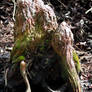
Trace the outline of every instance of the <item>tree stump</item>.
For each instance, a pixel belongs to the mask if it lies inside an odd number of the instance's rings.
[[[14,41],[15,41],[13,49],[11,53],[11,60],[14,65],[13,66],[14,69],[21,67],[16,63],[19,63],[22,61],[26,61],[26,63],[33,63],[31,62],[33,58],[37,53],[41,52],[41,54],[45,54],[42,52],[48,52],[45,50],[49,50],[48,48],[52,47],[54,51],[60,58],[61,59],[56,62],[59,62],[60,66],[60,71],[62,71],[60,76],[66,81],[70,84],[73,91],[71,92],[81,92],[81,89],[79,77],[77,73],[73,59],[73,50],[74,50],[72,46],[73,44],[73,35],[70,28],[68,23],[64,21],[58,26],[57,20],[55,14],[53,10],[50,6],[43,4],[45,3],[41,0],[17,0],[16,5],[17,5],[15,17],[15,26],[14,37]],[[30,70],[31,72],[31,68],[30,66]],[[22,70],[19,71],[23,72]],[[17,64],[17,66],[15,65]]]

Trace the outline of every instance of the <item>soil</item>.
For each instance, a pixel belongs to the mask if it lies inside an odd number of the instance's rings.
[[[82,71],[80,76],[81,84],[83,88],[84,92],[92,92],[92,59],[92,30],[91,32],[92,26],[92,14],[91,10],[88,14],[85,14],[86,11],[92,7],[92,1],[90,0],[74,0],[76,1],[70,0],[71,1],[62,0],[62,3],[61,0],[44,0],[45,2],[46,3],[53,7],[57,16],[58,22],[59,23],[60,23],[64,20],[67,19],[69,20],[71,25],[72,25],[72,31],[74,34],[74,39],[75,39],[74,43],[74,47],[76,50],[79,56],[82,68]],[[9,65],[10,53],[11,52],[14,42],[13,32],[14,30],[14,21],[12,17],[13,13],[13,3],[9,0],[3,0],[1,1],[0,2],[0,92],[5,92],[4,90],[5,88],[3,87],[2,89],[2,80],[6,79],[5,78],[5,72],[7,68],[8,63]],[[51,90],[50,92],[52,92]],[[5,86],[5,83],[4,84]]]

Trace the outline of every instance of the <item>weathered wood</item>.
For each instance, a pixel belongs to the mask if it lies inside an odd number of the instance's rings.
[[[68,24],[69,23],[63,22],[62,22],[59,27],[56,33],[55,33],[52,41],[52,45],[55,50],[58,54],[59,56],[60,54],[61,60],[60,64],[61,66],[62,71],[63,69],[62,73],[63,72],[61,76],[63,76],[64,79],[69,81],[73,89],[73,92],[81,92],[80,80],[79,79],[78,75],[76,71],[75,66],[73,59],[73,46],[72,48],[73,42],[73,35]]]
[[[61,57],[61,60],[59,62],[59,63],[61,67],[62,74],[61,77],[65,78],[63,79],[70,83],[73,90],[73,92],[81,92],[80,80],[79,79],[78,75],[76,71],[75,66],[73,59],[73,46],[72,48],[73,42],[73,35],[69,26],[67,22],[62,22],[58,28],[58,25],[57,20],[55,14],[53,10],[50,6],[44,4],[42,0],[17,0],[17,7],[15,17],[15,29],[14,34],[15,42],[14,47],[11,53],[11,59],[12,63],[17,63],[21,61],[26,59],[26,55],[28,51],[29,52],[31,53],[29,54],[33,56],[35,52],[36,52],[39,47],[39,46],[44,48],[44,42],[48,42],[49,43],[47,47],[48,49],[49,45],[53,47],[54,51]]]

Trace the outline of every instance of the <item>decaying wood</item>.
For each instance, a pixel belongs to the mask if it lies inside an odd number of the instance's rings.
[[[52,9],[52,8],[47,5],[43,5],[45,4],[41,1],[37,0],[38,1],[34,0],[34,2],[30,1],[32,0],[28,0],[23,2],[22,1],[18,2],[18,5],[16,6],[19,6],[16,12],[16,18],[15,29],[16,29],[14,33],[15,43],[16,47],[15,45],[13,51],[11,55],[13,55],[13,58],[15,55],[15,58],[20,55],[24,52],[28,45],[30,45],[31,51],[33,51],[39,42],[42,42],[40,41],[45,39],[44,38],[47,33],[48,32],[53,30],[54,32],[55,30],[58,26],[57,22],[56,21],[56,17]],[[16,53],[16,49],[17,47],[17,51]],[[21,53],[20,51],[21,48]],[[17,56],[16,54],[17,52]]]
[[[60,54],[61,60],[60,65],[61,63],[61,69],[63,70],[62,73],[63,71],[62,76],[67,79],[68,79],[68,82],[69,80],[73,88],[73,91],[76,92],[81,92],[81,88],[79,78],[76,71],[73,59],[73,46],[72,48],[73,42],[73,35],[68,24],[66,22],[62,22],[59,27],[53,38],[52,45],[55,50],[58,54],[59,56]]]
[[[62,75],[61,75],[64,79],[65,80],[70,83],[73,90],[73,92],[81,92],[80,80],[79,79],[78,75],[76,71],[75,66],[73,59],[73,46],[72,48],[73,42],[73,35],[69,26],[67,22],[63,22],[58,26],[57,20],[55,14],[53,10],[50,6],[44,4],[42,0],[17,0],[17,8],[15,18],[15,29],[14,34],[15,42],[14,47],[11,53],[11,59],[12,63],[17,63],[21,61],[26,59],[26,56],[27,52],[31,52],[29,53],[33,56],[35,52],[36,52],[39,47],[39,46],[44,47],[44,42],[46,42],[48,40],[49,43],[48,48],[50,44],[51,45],[56,53],[59,55],[61,60],[60,59],[59,63],[61,67]]]

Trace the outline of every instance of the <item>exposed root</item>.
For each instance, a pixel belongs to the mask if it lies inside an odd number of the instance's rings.
[[[27,79],[26,69],[26,65],[25,61],[21,61],[20,66],[20,71],[23,78],[26,84],[27,90],[26,88],[26,92],[31,92],[31,90],[28,78]]]

